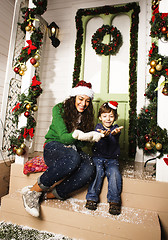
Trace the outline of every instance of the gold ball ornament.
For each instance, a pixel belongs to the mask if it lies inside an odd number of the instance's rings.
[[[35,31],[35,27],[33,26],[31,26],[31,31]]]
[[[151,150],[153,147],[150,142],[147,142],[145,145],[145,147],[149,150]]]
[[[157,143],[155,146],[158,151],[162,149],[162,144],[161,143]]]
[[[25,149],[26,145],[23,143],[19,146],[23,149]]]
[[[150,143],[152,147],[152,148],[156,145],[155,142],[151,141]]]
[[[31,104],[27,104],[26,107],[27,110],[30,110],[31,108]]]
[[[19,73],[19,75],[23,76],[25,72],[22,70],[20,70]]]
[[[33,111],[36,112],[38,110],[38,106],[37,105],[33,107]]]
[[[26,71],[27,70],[27,66],[24,64],[22,64],[20,68],[21,70]]]
[[[26,32],[27,31],[31,31],[31,25],[30,27],[29,25],[25,27]]]
[[[36,69],[39,65],[39,62],[37,62],[33,65]]]
[[[154,66],[155,68],[157,64],[156,60],[152,60],[150,63],[150,66],[154,68]]]
[[[152,74],[156,73],[155,72],[155,69],[153,67],[149,69],[149,73]]]
[[[16,148],[16,153],[18,156],[22,156],[24,153],[24,149],[22,148],[18,148],[17,150]]]
[[[157,71],[161,71],[163,67],[162,66],[160,63],[157,65],[156,64],[156,69]]]
[[[33,57],[38,61],[40,59],[40,55],[38,54],[37,54]]]

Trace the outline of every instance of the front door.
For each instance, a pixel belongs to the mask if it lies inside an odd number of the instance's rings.
[[[131,32],[133,28],[138,25],[138,12],[139,10],[135,4],[129,5],[125,6],[120,6],[118,7],[108,6],[92,9],[81,9],[78,13],[80,18],[76,18],[77,27],[78,31],[76,45],[76,55],[74,77],[75,82],[78,77],[78,70],[79,72],[79,80],[84,80],[87,82],[91,82],[95,93],[94,101],[95,117],[96,123],[98,120],[97,116],[98,110],[102,103],[109,101],[117,101],[119,105],[118,110],[119,117],[116,123],[120,126],[123,126],[122,132],[120,138],[120,144],[122,156],[128,157],[130,138],[130,125],[132,125],[133,116],[136,116],[136,105],[134,110],[130,103],[130,95],[135,104],[136,100],[136,50],[130,47],[136,45],[134,40],[136,35]],[[114,26],[119,30],[122,36],[122,44],[118,51],[115,55],[107,54],[108,55],[100,54],[96,54],[96,50],[92,48],[91,40],[95,32],[102,27],[102,25]],[[111,34],[106,34],[101,42],[108,45],[110,41],[113,41]],[[133,95],[130,91],[130,90],[134,85],[135,92]],[[134,139],[134,126],[132,126],[133,132],[131,138]],[[131,144],[135,144],[135,141],[131,139]],[[132,113],[130,122],[130,109]],[[137,25],[133,21],[137,20]],[[131,58],[132,52],[133,50],[133,58]],[[81,54],[81,60],[80,57],[80,52]]]

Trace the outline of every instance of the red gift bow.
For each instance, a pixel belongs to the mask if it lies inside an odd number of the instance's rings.
[[[34,135],[33,132],[34,129],[32,128],[28,129],[26,128],[25,127],[23,136],[25,139],[28,135],[29,134],[32,139]]]
[[[36,86],[41,84],[41,82],[36,79],[36,77],[35,75],[32,79],[32,85],[30,86]]]
[[[83,80],[82,80],[80,81],[79,81],[77,85],[76,86],[76,87],[81,86],[87,86],[85,87],[91,88],[92,87],[91,83],[87,83]]]
[[[15,104],[17,105],[12,109],[12,113],[14,111],[16,111],[20,108],[21,104],[19,103]]]
[[[23,50],[27,48],[29,48],[28,51],[28,56],[31,52],[31,50],[33,50],[37,49],[37,47],[33,45],[32,44],[32,40],[28,40],[26,41],[28,44],[28,46],[24,47]]]

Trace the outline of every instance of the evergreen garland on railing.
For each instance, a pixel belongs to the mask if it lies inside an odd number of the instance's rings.
[[[31,32],[30,40],[27,40],[27,46],[23,47],[21,51],[19,56],[15,59],[13,69],[15,73],[20,75],[20,77],[24,75],[27,68],[26,63],[29,59],[31,63],[35,68],[35,73],[32,78],[32,82],[28,90],[27,94],[23,93],[18,95],[18,102],[14,108],[12,109],[12,113],[14,117],[12,121],[16,124],[16,129],[18,126],[18,119],[20,115],[24,113],[24,115],[27,119],[27,123],[26,126],[16,130],[14,134],[10,138],[10,143],[11,147],[8,150],[10,155],[16,154],[20,156],[24,154],[26,146],[24,142],[25,139],[30,140],[28,139],[33,138],[35,130],[36,122],[34,117],[34,113],[38,110],[37,103],[37,99],[42,92],[42,88],[40,86],[41,82],[36,70],[39,65],[39,58],[40,60],[39,50],[42,44],[43,34],[40,29],[40,27],[36,28],[33,25],[33,21],[39,21],[35,18],[37,14],[38,15],[42,15],[46,11],[47,7],[47,0],[33,0],[33,2],[36,7],[34,8],[21,8],[22,14],[23,22],[18,24],[25,35],[26,31]]]
[[[158,6],[160,1],[153,0],[152,8],[153,12],[151,22],[151,36],[153,39],[152,45],[149,51],[149,63],[150,67],[149,71],[152,76],[151,81],[147,86],[144,96],[148,99],[149,104],[143,107],[138,117],[138,124],[137,139],[139,148],[142,148],[145,154],[148,155],[159,152],[158,158],[159,157],[163,156],[164,153],[168,153],[168,137],[167,130],[159,127],[157,123],[157,108],[158,90],[161,90],[164,95],[168,95],[168,85],[167,87],[168,81],[168,57],[160,55],[158,52],[157,40],[160,39],[168,40],[166,33],[162,31],[162,27],[167,27],[168,21],[168,13],[159,13]],[[161,84],[161,86],[158,86],[158,81],[162,75],[165,79]]]

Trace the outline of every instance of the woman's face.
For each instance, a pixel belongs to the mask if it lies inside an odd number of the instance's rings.
[[[78,112],[82,113],[89,105],[90,101],[91,101],[90,97],[89,97],[86,95],[77,95],[75,101],[75,106]]]

